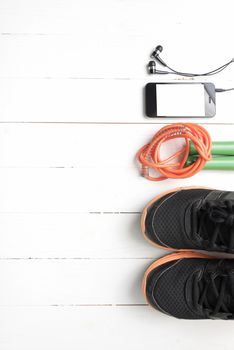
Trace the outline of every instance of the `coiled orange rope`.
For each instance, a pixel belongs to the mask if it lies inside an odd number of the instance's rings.
[[[137,158],[140,162],[142,175],[146,178],[152,181],[160,181],[169,178],[187,178],[192,176],[199,172],[205,165],[207,161],[211,159],[211,148],[212,144],[210,135],[203,127],[197,124],[189,123],[175,123],[164,127],[156,133],[151,142],[143,146],[137,153]],[[163,143],[169,140],[175,139],[178,138],[184,138],[185,142],[185,146],[180,150],[176,152],[165,160],[162,160],[160,156],[160,150]],[[194,163],[186,167],[184,167],[189,154],[189,141],[191,140],[200,155]],[[150,176],[150,169],[160,173],[161,175],[157,177]]]

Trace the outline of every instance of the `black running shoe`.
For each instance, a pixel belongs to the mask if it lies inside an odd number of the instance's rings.
[[[143,289],[148,303],[156,309],[168,315],[184,319],[221,319],[225,320],[234,319],[234,259],[227,259],[223,260],[217,259],[194,252],[179,252],[164,257],[154,262],[146,271],[143,283]]]
[[[142,219],[142,231],[146,238],[156,245],[166,249],[200,250],[215,251],[234,253],[234,192],[223,191],[200,188],[186,188],[182,189],[176,189],[163,194],[150,202],[143,212]]]

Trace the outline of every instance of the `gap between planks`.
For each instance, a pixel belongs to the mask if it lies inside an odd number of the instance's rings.
[[[184,118],[182,118],[173,122],[169,121],[170,122],[162,122],[164,121],[160,120],[157,122],[104,122],[96,122],[90,121],[92,122],[66,121],[67,122],[61,121],[0,121],[0,124],[6,124],[4,125],[11,124],[50,124],[54,125],[59,124],[73,125],[71,124],[80,125],[132,125],[148,125],[146,126],[163,125],[174,124],[179,122],[184,123],[188,123],[188,122],[202,125],[213,126],[219,126],[221,125],[226,126],[230,126],[234,125],[234,121],[233,123],[227,122],[220,123],[216,122],[212,123],[201,122],[198,120],[196,120],[200,118],[187,119],[186,121],[180,120]]]
[[[92,303],[94,304],[59,304],[31,305],[0,305],[0,309],[9,308],[30,308],[34,308],[53,307],[51,308],[58,307],[103,307],[140,307],[144,306],[148,307],[149,305],[146,303],[135,303],[131,304],[127,303],[126,304],[120,303],[116,303],[98,304]]]

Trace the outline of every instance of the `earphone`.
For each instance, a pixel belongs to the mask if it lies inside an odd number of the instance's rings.
[[[160,64],[166,67],[167,66],[165,62],[159,57],[160,53],[163,51],[163,47],[160,45],[158,45],[153,52],[152,51],[151,57],[158,61]]]
[[[175,70],[166,64],[164,60],[160,57],[161,52],[163,51],[163,47],[159,44],[154,50],[151,55],[151,58],[155,59],[150,61],[147,66],[147,70],[149,74],[173,74],[188,77],[209,76],[214,75],[220,72],[226,68],[232,63],[234,62],[234,58],[225,64],[211,71],[204,73],[188,73],[182,72]],[[159,64],[168,69],[169,70],[159,70],[156,68],[156,64],[156,60]]]

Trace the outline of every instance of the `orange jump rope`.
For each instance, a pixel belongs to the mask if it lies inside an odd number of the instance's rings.
[[[187,178],[192,176],[199,172],[211,158],[211,148],[212,144],[210,135],[202,126],[191,123],[175,123],[164,127],[156,133],[151,142],[143,146],[137,153],[137,158],[141,165],[141,172],[144,177],[152,181],[160,181],[169,178],[177,179],[178,178]],[[168,141],[177,138],[183,138],[185,141],[185,145],[183,148],[164,160],[161,159],[160,152],[162,144]],[[188,166],[184,167],[189,155],[190,145],[189,141],[192,141],[199,155],[194,163]],[[160,173],[159,177],[154,177],[150,175],[150,169]]]

